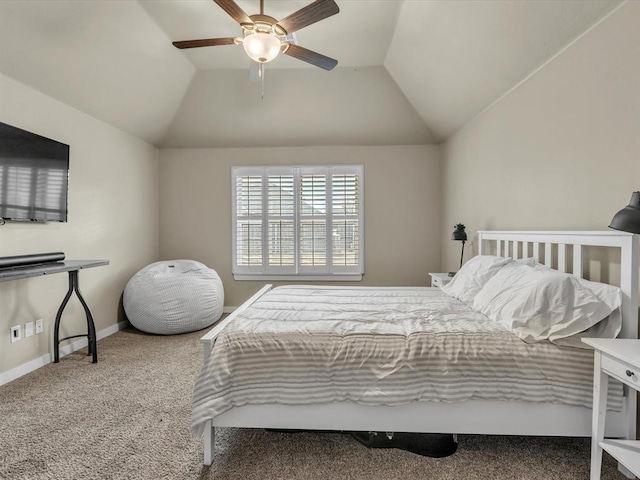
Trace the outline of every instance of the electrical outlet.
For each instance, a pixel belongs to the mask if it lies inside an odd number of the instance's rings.
[[[27,322],[29,323],[25,323],[25,338],[28,337],[33,336],[34,334],[34,322]]]
[[[11,338],[11,343],[17,342],[17,341],[21,340],[22,336],[21,335],[21,327],[22,326],[18,325],[17,326],[11,327],[11,334],[10,340]]]
[[[43,319],[37,319],[35,322],[35,333],[38,334],[42,333],[44,329],[43,324]]]

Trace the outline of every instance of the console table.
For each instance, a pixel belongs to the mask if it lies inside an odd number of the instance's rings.
[[[104,266],[109,264],[109,260],[64,260],[64,261],[0,269],[0,282],[54,274],[68,272],[69,284],[67,293],[57,312],[54,328],[54,363],[59,363],[59,344],[68,339],[80,337],[88,337],[88,355],[92,355],[92,362],[97,364],[97,343],[95,326],[91,312],[80,292],[78,273],[82,269]],[[75,335],[59,339],[59,330],[62,314],[73,292],[75,292],[84,309],[87,322],[87,334]]]

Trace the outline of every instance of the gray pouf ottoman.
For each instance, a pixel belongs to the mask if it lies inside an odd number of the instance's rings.
[[[188,260],[174,260],[153,263],[142,269],[133,276],[127,284],[123,296],[124,309],[131,324],[139,330],[149,333],[167,335],[196,331],[211,325],[221,317],[223,309],[224,299],[223,285],[216,271],[199,262]]]

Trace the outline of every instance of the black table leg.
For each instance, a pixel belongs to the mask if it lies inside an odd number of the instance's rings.
[[[89,308],[81,294],[79,289],[78,270],[70,273],[70,277],[73,274],[75,279],[74,284],[74,290],[84,309],[87,321],[88,335],[88,355],[92,355],[92,363],[97,363],[97,341],[94,321]]]
[[[54,328],[54,363],[59,363],[59,327],[61,318],[63,311],[67,304],[73,292],[73,279],[69,271],[69,286],[68,291],[61,305],[58,310],[55,321]]]
[[[54,363],[59,363],[59,344],[63,341],[73,338],[86,336],[88,339],[88,355],[92,355],[92,363],[97,363],[97,341],[94,321],[90,310],[81,294],[79,287],[79,279],[77,270],[69,271],[69,287],[66,295],[57,313],[54,326]],[[59,328],[62,314],[74,290],[84,309],[87,322],[87,334],[75,335],[59,339]]]

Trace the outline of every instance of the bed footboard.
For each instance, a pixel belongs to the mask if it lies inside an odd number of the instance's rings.
[[[228,324],[240,313],[251,305],[273,287],[270,283],[264,286],[248,300],[223,320],[219,322],[205,335],[201,339],[203,346],[203,365],[206,365],[214,345],[217,337]],[[204,435],[204,456],[203,463],[209,466],[213,463],[215,442],[215,429],[212,424],[212,420],[208,420],[205,424]]]
[[[243,304],[235,310],[227,317],[221,321],[220,321],[205,335],[201,339],[203,346],[204,363],[206,363],[215,343],[216,338],[221,332],[236,316],[247,308],[272,288],[272,284],[267,284],[261,288],[258,292],[251,297]]]

